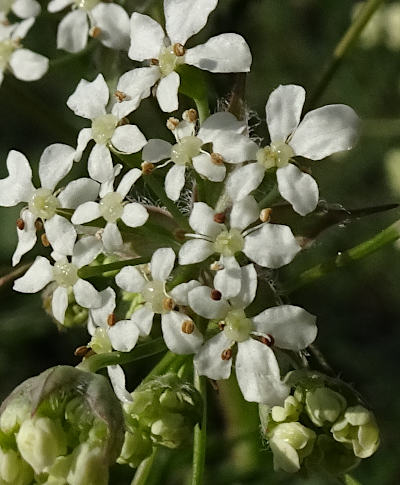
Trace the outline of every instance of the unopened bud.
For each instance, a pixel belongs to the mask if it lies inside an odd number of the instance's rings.
[[[321,427],[325,424],[331,424],[335,422],[345,409],[347,403],[345,398],[340,394],[327,387],[320,387],[312,391],[306,392],[305,404],[307,413],[314,424]]]
[[[146,161],[144,161],[141,165],[142,173],[145,175],[149,175],[153,172],[155,167],[153,163]]]
[[[212,163],[218,166],[223,165],[224,163],[224,159],[221,154],[212,152],[210,156],[211,158]]]
[[[176,56],[179,57],[183,56],[185,53],[185,48],[182,44],[178,43],[175,43],[173,46],[173,51]]]
[[[260,215],[259,217],[261,221],[265,223],[270,221],[272,210],[271,208],[265,208],[261,210]]]
[[[198,118],[198,114],[196,110],[192,108],[188,110],[185,110],[182,115],[182,119],[191,123],[195,123],[196,122]]]

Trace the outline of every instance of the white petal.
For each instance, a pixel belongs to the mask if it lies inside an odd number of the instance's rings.
[[[179,106],[178,95],[178,91],[180,83],[180,77],[176,72],[172,72],[160,80],[157,88],[156,95],[160,108],[165,112],[171,112],[177,110]]]
[[[199,174],[205,177],[209,180],[213,182],[220,182],[224,180],[226,173],[226,169],[223,164],[219,165],[213,163],[211,158],[208,153],[204,153],[199,155],[192,158],[193,167]]]
[[[131,319],[134,324],[138,327],[140,332],[140,336],[148,336],[150,333],[153,321],[154,313],[151,309],[144,305],[138,309],[132,314]]]
[[[116,190],[124,199],[131,189],[134,183],[139,179],[142,174],[141,170],[135,168],[130,170],[129,170],[122,178]]]
[[[266,223],[259,229],[249,234],[245,238],[245,245],[243,251],[250,259],[261,266],[272,268],[278,268],[287,264],[293,260],[295,256],[301,249],[288,226]]]
[[[249,72],[252,60],[250,49],[243,37],[234,33],[226,33],[210,38],[206,43],[187,50],[185,56],[186,63],[211,72],[220,73],[243,72]]]
[[[75,245],[73,249],[72,259],[72,263],[76,265],[79,268],[89,264],[96,259],[97,256],[101,253],[102,249],[102,243],[97,237],[93,236],[87,236],[81,238]]]
[[[35,18],[27,18],[21,22],[17,23],[7,26],[8,25],[1,26],[1,38],[5,40],[6,37],[10,38],[15,41],[18,39],[24,39],[28,32],[35,22]],[[3,34],[4,31],[4,36]]]
[[[116,177],[120,174],[123,167],[122,164],[116,164],[112,169],[112,176],[106,180],[106,181],[101,184],[99,194],[100,198],[104,198],[105,195],[111,192],[114,192],[114,182]]]
[[[113,348],[118,351],[125,352],[130,352],[135,346],[137,342],[139,335],[139,330],[137,326],[130,320],[123,320],[116,322],[113,326],[108,329],[108,334]]]
[[[86,178],[80,178],[69,183],[61,192],[58,197],[59,202],[60,200],[61,207],[66,208],[75,209],[82,204],[86,202],[95,200],[98,196],[100,185],[92,179]]]
[[[299,124],[301,114],[305,99],[305,90],[301,86],[293,85],[281,85],[270,94],[266,107],[266,118],[271,140],[272,142],[277,141],[285,141],[287,138]]]
[[[112,158],[109,150],[106,145],[101,145],[96,143],[91,152],[89,156],[88,163],[88,170],[90,177],[102,183],[113,177],[113,169]]]
[[[253,318],[255,329],[259,332],[270,334],[274,339],[276,347],[298,351],[307,347],[315,340],[317,334],[316,317],[299,307],[291,305],[280,306],[269,308]]]
[[[288,164],[286,167],[278,168],[276,173],[278,184],[278,188],[281,196],[291,204],[296,212],[303,216],[313,211],[316,207],[318,203],[319,195],[318,185],[312,176],[306,173],[302,172],[299,168],[292,164]]]
[[[54,190],[58,182],[66,176],[72,168],[75,151],[73,148],[68,145],[57,143],[45,148],[40,158],[39,165],[39,176],[42,187]]]
[[[256,143],[246,136],[238,134],[234,132],[220,132],[220,134],[214,138],[213,147],[213,151],[222,155],[224,159],[227,163],[241,163],[250,160],[255,160],[258,149],[258,145]]]
[[[73,0],[51,0],[48,5],[48,11],[52,13],[57,12],[62,10],[69,5],[73,4]]]
[[[32,265],[22,277],[15,280],[13,288],[16,292],[17,291],[24,293],[35,293],[43,289],[49,282],[53,280],[53,269],[49,261],[45,258],[41,256],[38,256]]]
[[[175,255],[174,251],[170,248],[160,248],[155,251],[152,257],[150,267],[153,280],[166,281],[171,273],[174,266],[175,260]]]
[[[147,141],[142,133],[136,125],[128,125],[123,125],[116,128],[112,137],[111,142],[116,149],[129,154],[138,152],[144,147]]]
[[[97,202],[93,202],[89,201],[84,203],[77,207],[74,213],[71,218],[71,222],[74,224],[83,224],[94,220],[101,217],[100,206]]]
[[[202,235],[207,236],[214,240],[220,232],[224,229],[223,225],[218,223],[214,221],[215,211],[209,206],[203,202],[194,203],[192,211],[189,219],[189,223],[193,230],[197,233]]]
[[[249,339],[238,344],[238,352],[236,360],[236,372],[238,383],[244,397],[247,401],[267,404],[272,405],[281,405],[289,393],[289,388],[280,382],[280,376],[279,367],[273,352],[269,347],[253,339]]]
[[[238,134],[244,133],[247,128],[246,123],[237,119],[233,114],[225,111],[221,111],[213,114],[204,121],[201,126],[198,133],[198,137],[205,143],[213,142],[222,133],[232,131]]]
[[[57,287],[53,293],[52,298],[52,312],[54,317],[58,322],[62,324],[64,323],[65,313],[68,306],[68,293],[67,288],[63,287]]]
[[[224,318],[229,310],[229,305],[225,299],[215,300],[211,298],[212,289],[206,286],[199,286],[190,291],[188,295],[189,306],[199,315],[209,319],[220,319]]]
[[[169,198],[174,201],[178,200],[182,189],[183,189],[185,182],[185,165],[173,165],[168,172],[165,179],[165,190],[168,197]]]
[[[149,215],[145,207],[139,203],[133,202],[135,203],[130,203],[124,206],[123,213],[121,217],[122,221],[128,226],[133,227],[139,227],[145,224],[148,219]]]
[[[52,218],[45,221],[44,226],[47,238],[51,245],[54,251],[63,255],[71,255],[73,250],[77,235],[75,228],[67,219],[57,214],[55,214]]]
[[[244,229],[254,222],[259,218],[260,211],[257,203],[255,199],[251,196],[247,196],[239,201],[234,202],[231,212],[230,217],[230,224],[231,228],[236,228],[242,231]]]
[[[126,266],[116,275],[115,280],[116,284],[121,288],[126,291],[134,293],[139,293],[145,287],[146,281],[142,274],[136,267],[130,266]]]
[[[23,19],[31,17],[35,17],[39,14],[41,9],[40,5],[37,1],[33,0],[15,0],[12,5],[12,10],[18,17]]]
[[[217,6],[218,0],[164,0],[164,10],[166,22],[166,31],[172,43],[179,43],[184,45],[189,38],[198,32],[206,25],[208,16]]]
[[[9,63],[12,70],[16,78],[25,81],[34,81],[40,79],[48,71],[49,59],[46,57],[26,49],[21,48],[14,51],[10,58]]]
[[[222,262],[224,269],[217,271],[214,280],[214,288],[220,291],[225,299],[229,299],[236,296],[239,292],[241,287],[241,269],[238,263],[234,257],[223,257]]]
[[[78,279],[78,281],[74,284],[73,289],[76,301],[79,305],[85,308],[96,308],[100,306],[102,302],[102,298],[99,292],[95,288],[92,284],[87,281],[82,279]]]
[[[100,2],[90,11],[93,18],[93,24],[101,30],[98,39],[102,44],[111,49],[128,50],[130,41],[130,28],[129,17],[125,10],[119,5],[111,3],[111,4]]]
[[[226,338],[223,332],[222,332],[205,342],[194,358],[193,362],[196,370],[199,375],[204,375],[215,380],[226,379],[230,376],[232,363],[232,359],[224,360],[221,357],[222,352],[230,347],[231,342]]]
[[[142,99],[147,98],[151,93],[151,88],[160,78],[161,74],[159,68],[156,66],[149,67],[137,68],[123,74],[118,81],[117,90],[121,92],[125,95],[125,98],[120,102],[115,103],[112,109],[112,113],[120,119],[128,115],[138,107]]]
[[[94,81],[90,82],[82,79],[79,83],[73,94],[67,99],[67,106],[77,115],[91,120],[104,114],[105,114],[105,107],[108,102],[109,96],[109,90],[102,74],[99,74]]]
[[[163,140],[159,139],[150,139],[143,149],[142,156],[143,160],[148,161],[154,163],[170,158],[171,154],[172,146],[171,144]]]
[[[107,369],[110,380],[115,393],[118,399],[123,403],[127,403],[132,402],[132,398],[128,391],[126,390],[125,385],[125,375],[123,369],[118,365],[114,365],[112,366],[108,366]]]
[[[37,239],[35,226],[36,216],[28,210],[23,210],[21,214],[21,218],[24,222],[24,227],[22,230],[17,227],[18,244],[12,258],[12,264],[13,266],[17,265],[20,261],[22,256],[34,247]]]
[[[87,43],[89,28],[87,17],[87,14],[84,10],[78,9],[69,13],[63,18],[58,27],[57,36],[57,48],[65,50],[71,53],[75,53],[84,49]]]
[[[184,243],[179,252],[179,264],[185,265],[188,264],[194,264],[203,261],[210,256],[215,252],[214,248],[213,243],[205,240],[198,239],[194,239]]]
[[[352,148],[357,140],[360,121],[353,109],[345,105],[330,105],[308,112],[294,133],[289,143],[296,154],[314,160],[319,160],[339,151],[348,150]]]
[[[79,133],[78,135],[76,153],[75,151],[74,161],[76,162],[80,161],[84,150],[85,150],[87,145],[92,138],[92,132],[91,128],[83,128]]]
[[[178,285],[169,292],[169,295],[172,297],[176,304],[185,306],[189,306],[188,297],[188,293],[193,289],[201,285],[197,280],[192,280],[188,282]]]
[[[185,321],[192,321],[187,315],[174,311],[172,311],[161,316],[161,325],[164,339],[167,346],[171,351],[177,354],[191,354],[196,352],[200,347],[203,342],[203,337],[196,326],[191,334],[189,334],[182,331],[182,326]]]
[[[123,244],[122,237],[118,228],[117,224],[108,222],[106,225],[104,230],[102,234],[102,239],[104,247],[107,252],[113,252],[118,251],[122,248]]]
[[[253,264],[249,264],[241,268],[241,286],[240,291],[235,297],[230,299],[230,303],[232,307],[239,308],[245,308],[251,304],[255,297],[257,288],[257,274]]]
[[[13,206],[23,201],[28,202],[34,190],[32,183],[32,172],[29,162],[23,154],[12,149],[8,154],[6,162],[9,176],[0,180],[0,205],[6,207]]]
[[[158,58],[164,40],[165,34],[161,26],[149,16],[134,12],[131,17],[130,25],[131,31],[131,43],[128,55],[132,60],[141,61],[154,58]]]
[[[89,313],[95,325],[99,326],[103,328],[108,328],[107,320],[109,315],[113,313],[116,306],[116,296],[115,291],[109,287],[104,290],[100,292],[101,299],[101,303],[99,307],[91,309]]]
[[[237,168],[232,172],[227,181],[227,191],[230,197],[234,200],[240,200],[248,195],[260,185],[265,175],[265,170],[260,163],[251,163],[250,164]]]

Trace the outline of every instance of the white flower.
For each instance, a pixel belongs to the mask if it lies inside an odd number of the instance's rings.
[[[198,373],[216,380],[228,378],[231,372],[232,362],[232,347],[237,343],[237,353],[235,367],[238,384],[246,400],[271,405],[281,405],[289,392],[289,388],[281,382],[279,366],[272,347],[297,351],[305,348],[314,341],[317,332],[315,317],[299,307],[286,305],[269,308],[253,318],[246,317],[245,309],[254,299],[257,286],[257,276],[254,266],[251,264],[241,268],[241,290],[235,297],[227,300],[222,292],[216,295],[214,290],[206,286],[199,286],[189,292],[188,298],[191,308],[198,314],[206,318],[220,320],[221,332],[204,343],[194,358],[194,364]]]
[[[203,341],[202,335],[196,327],[192,319],[183,312],[174,310],[175,305],[188,306],[187,296],[188,291],[200,283],[193,281],[176,286],[171,292],[167,293],[165,286],[175,264],[175,254],[171,248],[162,248],[155,251],[152,257],[150,265],[150,274],[147,274],[135,267],[124,267],[116,277],[116,282],[119,287],[127,291],[141,294],[145,304],[132,313],[131,321],[139,328],[140,336],[148,336],[151,330],[154,314],[161,314],[161,327],[166,345],[173,352],[179,354],[187,354],[194,353],[199,348]]]
[[[278,268],[291,262],[297,253],[301,249],[288,226],[266,223],[255,226],[251,226],[259,218],[259,209],[254,197],[248,196],[234,203],[229,216],[229,221],[224,222],[228,217],[225,213],[217,214],[213,209],[203,202],[195,203],[188,222],[197,234],[186,234],[186,236],[194,238],[184,243],[179,252],[179,262],[184,265],[198,263],[215,254],[219,254],[221,263],[228,271],[221,271],[221,289],[227,292],[229,286],[229,297],[235,296],[239,292],[240,270],[234,255],[242,251],[251,260],[261,266],[272,268]]]
[[[49,12],[57,12],[62,10],[68,6],[72,5],[73,11],[67,14],[59,24],[57,34],[57,48],[65,50],[72,53],[78,52],[85,48],[89,35],[98,39],[104,46],[114,49],[127,50],[129,46],[129,16],[121,6],[114,3],[105,3],[98,0],[50,0],[48,7]]]
[[[35,0],[1,0],[0,5],[0,21],[4,22],[6,19],[6,17],[10,11],[18,17],[22,19],[26,19],[31,17],[35,17],[40,14],[41,9],[40,4]]]
[[[136,202],[128,203],[123,202],[135,182],[141,175],[141,170],[134,168],[129,171],[124,175],[115,191],[112,188],[113,178],[107,183],[106,188],[102,187],[101,194],[101,198],[99,203],[91,201],[85,203],[77,207],[71,219],[73,224],[83,224],[94,220],[101,217],[106,221],[106,225],[102,234],[102,240],[105,251],[110,252],[114,252],[120,250],[123,245],[123,240],[117,225],[117,221],[121,219],[128,227],[138,227],[144,225],[148,218],[148,213],[144,206]]]
[[[186,50],[184,46],[187,40],[202,29],[206,24],[208,16],[217,6],[217,0],[164,0],[164,10],[166,25],[166,34],[158,23],[148,16],[133,12],[131,19],[131,44],[128,54],[131,59],[138,61],[150,60],[153,66],[146,69],[154,71],[155,81],[160,80],[157,86],[156,96],[162,110],[168,112],[178,109],[178,90],[180,82],[179,74],[175,70],[179,65],[189,64],[208,71],[221,73],[238,72],[249,72],[251,63],[251,55],[248,45],[240,35],[232,33],[222,34],[211,38],[204,44]]]
[[[0,86],[3,80],[5,71],[8,70],[18,79],[25,81],[34,81],[39,79],[47,72],[49,59],[30,50],[23,48],[20,42],[26,35],[34,22],[35,18],[29,18],[21,22],[9,25],[4,25],[0,23]]]
[[[254,142],[242,134],[245,129],[245,124],[239,121],[231,114],[227,112],[219,112],[209,117],[201,126],[196,136],[195,123],[185,120],[181,121],[172,131],[177,143],[173,145],[163,140],[151,139],[143,149],[142,156],[145,161],[156,163],[162,160],[168,160],[162,166],[172,162],[173,166],[168,172],[165,179],[165,190],[168,197],[175,202],[179,197],[185,182],[185,172],[187,167],[191,167],[202,176],[213,182],[220,182],[224,180],[226,173],[225,163],[237,164],[253,158],[258,148]],[[212,143],[212,153],[205,151],[201,146]]]
[[[99,253],[101,249],[101,244],[96,247],[93,245],[89,251],[78,242],[75,246],[71,262],[64,256],[55,254],[56,261],[53,267],[46,257],[38,256],[23,277],[17,279],[14,283],[14,290],[24,293],[35,293],[41,290],[52,281],[56,282],[57,287],[54,291],[52,297],[52,311],[55,319],[62,324],[64,321],[65,314],[68,304],[68,290],[72,288],[77,304],[85,308],[95,308],[100,306],[102,302],[101,296],[91,283],[78,277],[78,272],[79,268],[93,261]]]
[[[13,150],[9,152],[6,163],[9,173],[7,178],[0,180],[0,206],[10,207],[22,202],[28,202],[28,208],[23,209],[21,213],[21,219],[17,230],[19,242],[13,257],[13,265],[18,264],[22,255],[29,251],[34,245],[36,241],[36,231],[35,222],[38,218],[44,221],[44,227],[48,241],[56,252],[66,255],[71,255],[76,238],[76,231],[73,225],[65,218],[56,213],[58,208],[74,208],[86,201],[96,199],[100,187],[98,183],[86,178],[82,178],[71,182],[58,195],[55,191],[56,186],[62,178],[68,174],[72,166],[75,152],[72,147],[62,144],[54,144],[47,147],[42,153],[39,164],[39,178],[42,186],[36,190],[32,183],[32,172],[28,161],[22,153]]]
[[[92,83],[82,79],[74,92],[67,100],[68,107],[73,110],[76,115],[92,120],[92,127],[82,129],[78,136],[77,149],[75,161],[79,161],[89,141],[93,139],[96,143],[90,154],[88,162],[88,169],[90,177],[100,182],[105,182],[113,176],[113,165],[110,150],[110,146],[121,152],[129,154],[137,152],[146,144],[146,139],[137,126],[128,124],[119,126],[120,118],[114,114],[106,112],[106,106],[109,101],[109,90],[101,73]]]
[[[266,105],[266,115],[271,141],[270,145],[259,150],[256,157],[257,163],[249,164],[236,170],[228,181],[227,188],[232,199],[239,200],[255,189],[262,181],[266,170],[276,166],[276,172],[279,191],[282,197],[288,201],[299,214],[305,215],[314,210],[317,206],[319,194],[317,183],[310,175],[301,171],[295,164],[291,163],[292,157],[300,156],[313,160],[320,160],[334,153],[351,149],[357,139],[359,119],[353,109],[345,105],[328,105],[314,110],[306,114],[301,122],[300,118],[305,98],[305,91],[302,87],[294,85],[280,86],[272,92]]]

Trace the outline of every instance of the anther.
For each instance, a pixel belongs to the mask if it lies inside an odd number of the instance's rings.
[[[185,110],[182,115],[183,120],[187,121],[191,123],[192,123],[196,122],[198,118],[198,114],[196,110],[192,108],[192,109]]]
[[[216,165],[223,165],[224,161],[224,159],[221,154],[213,152],[210,156],[211,158],[212,163],[213,163]]]
[[[228,349],[223,350],[221,354],[221,359],[225,361],[230,360],[232,357],[232,351],[229,347]]]
[[[35,228],[37,231],[43,229],[43,224],[41,220],[40,219],[36,219],[35,224]]]
[[[41,241],[43,246],[45,247],[49,247],[50,245],[50,243],[48,239],[46,234],[44,232],[41,236]]]
[[[192,334],[194,330],[194,325],[193,321],[189,320],[185,320],[182,324],[182,326],[181,328],[183,333],[188,334]]]
[[[146,161],[144,161],[141,165],[141,167],[143,175],[149,175],[153,172],[154,168],[155,168],[153,163]]]
[[[153,58],[150,60],[150,64],[153,65],[158,66],[159,64],[159,60],[155,58]]]
[[[127,96],[124,92],[118,90],[116,91],[115,91],[114,95],[117,99],[118,102],[121,102],[125,100]]]
[[[118,122],[117,125],[117,126],[121,126],[130,124],[130,122],[128,118],[126,117],[121,118]]]
[[[259,217],[261,221],[265,223],[270,221],[272,210],[271,208],[265,208],[261,210],[260,215]]]
[[[216,213],[213,218],[216,223],[223,224],[225,222],[226,216],[225,212],[220,212],[222,213]]]
[[[210,265],[210,270],[213,271],[219,271],[223,269],[224,269],[224,265],[220,262],[218,261],[216,261],[211,264]]]
[[[80,346],[76,348],[74,352],[74,355],[78,357],[82,357],[82,358],[86,356],[91,350],[89,347],[85,346]]]
[[[178,125],[180,120],[174,117],[169,117],[166,123],[167,128],[171,131],[174,131]]]
[[[22,218],[18,218],[16,221],[16,225],[19,230],[23,230],[25,226],[25,223],[23,219]]]
[[[98,38],[101,33],[102,32],[100,28],[96,26],[94,26],[90,29],[89,34],[89,36],[93,38]]]
[[[114,313],[110,313],[107,318],[107,322],[108,326],[112,327],[113,326],[116,324],[116,317]]]
[[[173,51],[176,56],[179,57],[183,56],[185,53],[185,48],[182,44],[178,43],[175,43],[173,46]]]
[[[217,301],[221,300],[222,296],[221,292],[215,289],[214,288],[211,292],[210,296],[212,300]]]
[[[260,338],[260,342],[268,346],[269,347],[273,346],[275,341],[272,335],[268,334],[264,335],[266,336],[261,336]]]
[[[168,297],[163,299],[163,306],[164,310],[169,311],[171,311],[173,309],[174,305],[174,300],[172,298]]]
[[[218,322],[218,326],[221,331],[224,330],[224,329],[226,325],[225,321],[222,320]]]

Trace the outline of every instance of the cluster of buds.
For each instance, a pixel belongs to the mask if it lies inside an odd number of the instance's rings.
[[[16,388],[4,402],[0,411],[0,483],[6,485],[29,485],[33,484],[56,485],[108,485],[108,470],[110,465],[115,462],[123,442],[123,417],[120,404],[107,381],[103,376],[85,372],[68,366],[58,366],[49,369],[38,376],[29,379]]]
[[[289,473],[294,473],[301,470],[305,473],[310,473],[315,471],[338,475],[345,473],[358,465],[361,459],[371,456],[379,447],[379,431],[373,413],[361,404],[354,390],[338,379],[333,379],[314,371],[301,370],[289,373],[285,380],[292,390],[282,406],[271,407],[260,405],[260,416],[263,436],[267,439],[273,455],[275,470],[283,470]]]
[[[169,373],[162,376],[154,378],[140,385],[132,394],[132,402],[123,405],[127,430],[125,434],[125,440],[117,463],[128,464],[133,467],[137,467],[141,461],[151,454],[154,446],[162,446],[174,449],[180,447],[190,439],[195,424],[200,421],[202,413],[202,403],[200,394],[191,384],[183,380],[173,373]]]

